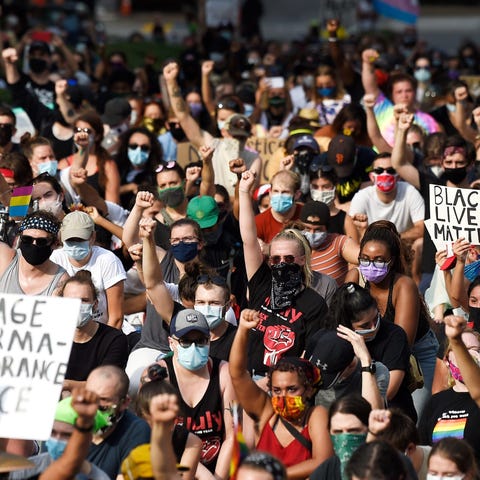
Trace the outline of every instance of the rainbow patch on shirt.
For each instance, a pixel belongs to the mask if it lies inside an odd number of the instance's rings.
[[[462,439],[464,438],[464,432],[467,420],[467,416],[463,418],[455,419],[442,419],[438,421],[434,428],[432,435],[432,442],[434,443],[444,438],[448,437],[452,437]]]

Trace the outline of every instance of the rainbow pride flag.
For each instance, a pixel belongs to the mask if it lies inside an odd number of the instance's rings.
[[[241,425],[239,419],[239,407],[236,403],[231,406],[235,437],[230,465],[230,480],[235,480],[237,473],[239,467],[243,459],[248,455],[249,451],[244,438]]]
[[[415,24],[419,15],[419,4],[418,0],[373,0],[373,6],[377,13],[386,17],[409,24]]]
[[[9,209],[9,213],[10,217],[23,217],[27,214],[30,203],[33,186],[26,186],[14,188],[10,201]]]
[[[449,419],[442,419],[437,422],[432,433],[432,441],[433,443],[437,442],[442,439],[448,437],[453,437],[463,439],[467,418]]]

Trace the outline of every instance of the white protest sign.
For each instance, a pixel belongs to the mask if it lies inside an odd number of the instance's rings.
[[[56,406],[60,398],[62,383],[64,379],[80,308],[80,299],[6,294],[0,294],[0,437],[22,439],[46,440],[50,436],[53,423]]]
[[[480,217],[479,213],[480,199],[480,191],[472,189],[465,189],[435,185],[430,185],[430,219],[425,221],[425,225],[437,250],[445,249],[446,244],[452,243],[459,238],[464,238],[469,242],[475,245],[480,245]]]

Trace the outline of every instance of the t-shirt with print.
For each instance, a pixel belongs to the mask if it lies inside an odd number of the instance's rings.
[[[113,252],[98,246],[93,246],[91,256],[87,264],[80,267],[76,267],[71,264],[68,256],[62,248],[53,251],[50,259],[64,268],[71,277],[81,270],[87,270],[91,272],[92,280],[98,292],[98,303],[96,308],[93,313],[93,319],[104,324],[108,322],[108,310],[107,299],[105,291],[119,282],[126,280],[126,272],[121,262]]]
[[[297,295],[290,306],[282,310],[273,311],[270,307],[270,300],[272,284],[272,277],[270,268],[266,263],[262,264],[250,280],[248,285],[250,294],[249,308],[260,311],[260,321],[257,327],[250,331],[248,359],[248,368],[253,374],[265,375],[269,367],[275,365],[282,356],[293,356],[300,357],[305,349],[307,338],[311,337],[315,332],[324,327],[324,321],[328,309],[325,301],[317,292],[307,287]]]
[[[432,396],[425,407],[419,425],[420,443],[424,445],[431,445],[446,437],[453,437],[466,440],[474,450],[478,462],[480,459],[480,409],[472,398],[468,392],[457,392],[451,389],[440,392]]]

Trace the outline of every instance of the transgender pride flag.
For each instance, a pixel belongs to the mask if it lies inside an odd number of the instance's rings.
[[[384,16],[409,24],[415,24],[419,14],[419,4],[418,0],[373,0],[373,5],[377,13]]]

